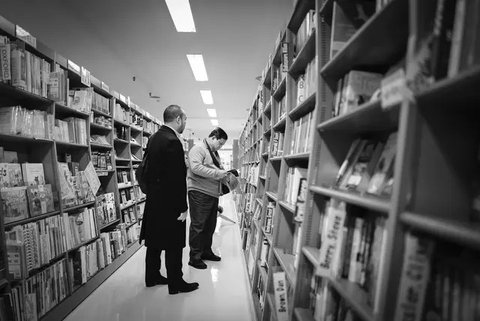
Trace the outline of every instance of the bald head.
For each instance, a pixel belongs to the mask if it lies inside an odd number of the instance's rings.
[[[181,107],[177,105],[169,105],[165,110],[163,114],[164,123],[169,126],[173,128],[178,132],[181,133],[184,131],[186,124],[187,117],[185,113]]]

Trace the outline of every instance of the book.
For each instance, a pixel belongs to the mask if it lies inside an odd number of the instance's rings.
[[[424,304],[426,290],[430,272],[430,267],[431,259],[435,243],[432,240],[421,238],[409,232],[405,234],[405,246],[401,278],[399,282],[400,286],[398,294],[396,308],[394,317],[394,321],[421,321],[421,314]],[[450,292],[447,287],[446,292]]]
[[[17,163],[0,163],[0,188],[5,187],[16,187],[24,185],[23,177],[21,169],[21,165]]]
[[[376,90],[380,88],[381,82],[383,74],[362,71],[352,70],[348,74],[343,83],[343,85],[339,115],[351,112],[359,106],[369,101]]]
[[[30,211],[30,214],[32,217],[50,212],[54,210],[53,198],[52,189],[50,184],[45,184],[47,185],[42,185],[28,186],[27,191],[28,203]]]
[[[372,194],[381,195],[381,194],[388,195],[389,192],[388,189],[389,180],[393,180],[394,163],[395,159],[397,142],[397,132],[393,132],[395,133],[390,134],[386,142],[380,157],[375,167],[374,171],[367,188],[367,192]]]
[[[25,184],[25,185],[29,186],[40,185],[44,185],[45,181],[43,163],[23,163],[21,165],[23,177]]]
[[[26,193],[26,187],[4,187],[0,189],[0,197],[2,214],[4,217],[4,221],[6,224],[18,221],[24,219],[28,218],[28,205]]]

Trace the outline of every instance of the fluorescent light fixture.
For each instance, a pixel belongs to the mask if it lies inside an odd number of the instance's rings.
[[[212,94],[210,90],[200,90],[200,91],[204,104],[208,105],[212,105],[213,103],[213,98]]]
[[[207,109],[207,114],[208,112],[209,117],[213,118],[217,118],[216,109]]]
[[[217,119],[210,119],[212,126],[218,126],[219,124]]]
[[[190,5],[189,0],[165,0],[166,3],[171,16],[177,31],[178,32],[196,32],[196,30]]]
[[[203,56],[200,54],[186,54],[187,58],[189,62],[196,81],[208,81],[208,78],[206,70],[204,63]]]

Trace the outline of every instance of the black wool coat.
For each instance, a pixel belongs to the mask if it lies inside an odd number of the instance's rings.
[[[166,126],[162,126],[151,138],[147,146],[148,152],[147,178],[148,191],[140,236],[140,241],[145,240],[145,245],[161,249],[185,247],[186,229],[186,222],[177,220],[180,214],[188,209],[187,203],[186,168],[183,146],[173,130]]]

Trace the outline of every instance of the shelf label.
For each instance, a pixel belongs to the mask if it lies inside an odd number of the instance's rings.
[[[336,201],[332,199],[326,211],[325,227],[323,235],[321,237],[322,239],[319,257],[319,264],[317,267],[316,274],[325,277],[331,277],[331,269],[334,263],[335,255],[337,249],[337,245],[340,243],[346,215],[345,203]]]
[[[404,69],[400,68],[399,70],[381,80],[381,102],[382,108],[387,109],[396,105],[402,101],[406,97],[412,96],[406,84],[406,78]]]
[[[16,25],[16,36],[17,38],[22,40],[26,43],[27,43],[33,47],[36,48],[36,38],[20,26]]]
[[[274,306],[276,312],[277,320],[282,321],[288,321],[288,310],[287,289],[287,285],[284,271],[273,272],[273,282],[274,290],[275,304],[275,308]]]
[[[90,86],[91,84],[91,80],[90,73],[87,69],[82,66],[81,69],[81,83],[87,86]]]

